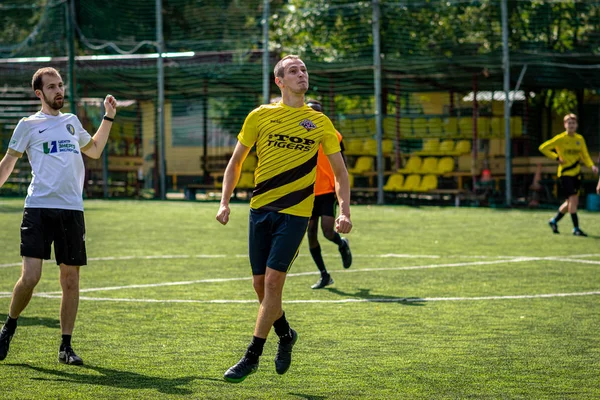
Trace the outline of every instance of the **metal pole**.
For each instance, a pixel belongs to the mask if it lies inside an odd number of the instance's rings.
[[[66,3],[65,2],[66,12],[68,56],[68,76],[70,107],[72,115],[77,113],[77,104],[75,82],[75,61],[74,28],[75,21],[74,0],[71,0]]]
[[[512,157],[511,153],[512,147],[511,143],[510,120],[510,66],[508,40],[508,19],[507,0],[501,0],[502,30],[503,54],[503,59],[504,81],[503,87],[505,95],[504,110],[505,134],[505,158],[506,162],[505,171],[506,178],[505,195],[506,206],[510,207],[512,203]]]
[[[382,75],[381,55],[380,42],[380,11],[379,0],[372,0],[373,10],[373,22],[372,26],[373,40],[374,79],[375,99],[375,114],[376,128],[377,150],[377,178],[378,183],[377,198],[377,204],[384,204],[384,197],[383,188],[384,182],[383,165],[382,142],[382,81],[381,83]]]
[[[478,102],[477,98],[478,92],[478,78],[477,74],[473,74],[473,105],[472,122],[473,122],[472,135],[472,191],[476,193],[477,176],[478,168]]]
[[[270,0],[263,0],[263,14],[262,18],[263,30],[263,103],[267,105],[270,101],[270,74],[269,51],[269,26]]]
[[[108,169],[109,165],[108,155],[109,149],[109,142],[107,142],[104,150],[102,153],[102,170],[103,192],[103,199],[109,199],[109,187],[108,183],[109,177]],[[105,111],[104,105],[105,104],[101,103],[101,114],[104,115]],[[102,121],[100,118],[100,124]]]
[[[400,85],[397,77],[395,83],[396,105],[395,103],[396,109],[396,135],[395,158],[395,170],[400,169],[400,161],[401,153],[400,149],[401,129],[401,113],[400,90]]]
[[[203,142],[203,160],[202,164],[203,170],[203,178],[204,184],[208,184],[210,177],[210,173],[208,170],[208,111],[207,113],[208,105],[208,84],[205,78],[204,83],[202,102],[202,120]]]
[[[158,56],[157,61],[157,84],[158,88],[157,111],[157,120],[158,124],[157,128],[159,157],[157,157],[159,174],[160,185],[159,196],[162,200],[166,200],[166,173],[165,150],[165,137],[164,98],[164,66],[163,62],[164,44],[163,30],[162,9],[162,0],[156,0],[156,25],[157,47]]]

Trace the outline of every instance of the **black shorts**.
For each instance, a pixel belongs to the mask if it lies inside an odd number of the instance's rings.
[[[567,198],[573,195],[578,195],[581,185],[580,175],[576,176],[561,176],[560,181],[562,193],[565,198]]]
[[[34,208],[25,208],[21,228],[21,256],[49,260],[51,255],[51,246],[54,242],[54,252],[57,265],[63,264],[75,266],[87,265],[87,258],[85,244],[85,228],[84,215],[82,211],[58,209]]]
[[[267,267],[283,272],[288,272],[297,256],[301,244],[307,229],[309,218],[280,213],[273,211],[258,211],[251,208],[249,219],[249,255],[253,275],[265,275]]]
[[[311,219],[317,219],[321,216],[326,216],[335,217],[335,207],[337,199],[335,193],[328,193],[316,196],[315,195],[313,209]]]

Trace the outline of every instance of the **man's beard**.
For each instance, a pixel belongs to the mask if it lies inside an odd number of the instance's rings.
[[[44,92],[43,94],[44,98],[44,100],[49,107],[55,110],[59,110],[63,108],[64,104],[64,98],[63,98],[60,100],[52,100],[48,99]]]

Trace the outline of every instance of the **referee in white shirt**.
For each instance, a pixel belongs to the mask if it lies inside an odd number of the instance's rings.
[[[86,265],[85,232],[82,193],[84,182],[84,166],[81,152],[92,158],[99,158],[106,144],[116,112],[117,102],[113,96],[107,95],[104,101],[105,115],[99,129],[93,137],[85,130],[76,115],[59,112],[64,104],[64,84],[59,72],[53,68],[47,67],[37,70],[32,79],[32,87],[42,106],[41,111],[21,120],[16,127],[10,141],[7,153],[0,163],[0,187],[4,184],[13,170],[17,160],[26,152],[32,169],[32,178],[25,201],[21,232],[21,255],[23,259],[22,275],[14,287],[8,317],[0,333],[0,361],[6,358],[11,340],[16,330],[18,318],[30,301],[34,289],[41,277],[43,259],[50,259],[52,242],[56,262],[60,269],[60,282],[62,289],[62,299],[60,309],[60,320],[62,339],[58,355],[58,361],[65,364],[80,365],[84,362],[73,350],[71,342],[79,301],[79,266]]]

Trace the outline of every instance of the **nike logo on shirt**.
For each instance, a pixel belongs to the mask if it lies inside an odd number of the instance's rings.
[[[46,128],[42,130],[39,130],[39,133],[43,133],[44,131],[48,129],[49,128]]]

